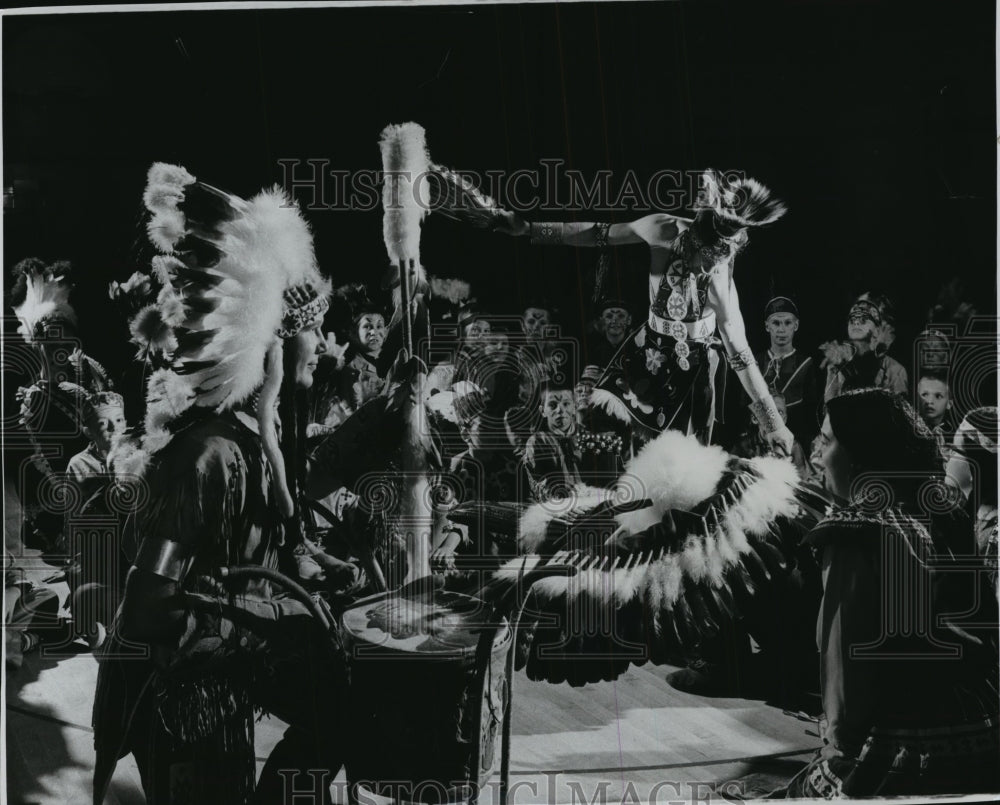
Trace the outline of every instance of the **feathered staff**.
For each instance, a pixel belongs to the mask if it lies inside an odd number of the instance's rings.
[[[382,132],[380,142],[384,175],[383,198],[383,235],[390,262],[398,266],[404,361],[413,358],[412,276],[420,262],[420,225],[429,208],[429,200],[424,181],[429,169],[424,128],[413,122],[387,126]],[[433,519],[426,453],[420,436],[426,431],[423,420],[422,389],[425,373],[419,370],[413,375],[415,387],[409,396],[406,411],[406,435],[402,450],[403,494],[398,526],[405,535],[407,566],[406,583],[430,577],[429,551]]]
[[[413,355],[411,297],[412,293],[411,278],[419,265],[420,225],[429,208],[429,197],[424,182],[429,170],[429,160],[426,146],[424,129],[415,122],[388,126],[382,132],[380,142],[384,174],[383,197],[383,235],[390,262],[399,268],[402,322],[405,349],[408,357]]]

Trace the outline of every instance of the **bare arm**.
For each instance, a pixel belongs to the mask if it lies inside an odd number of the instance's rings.
[[[727,263],[714,268],[708,295],[708,306],[716,313],[719,332],[731,364],[741,383],[752,401],[750,406],[751,412],[763,431],[765,439],[772,449],[785,455],[791,454],[794,437],[781,418],[766,382],[750,351],[736,287]]]
[[[498,215],[496,230],[514,236],[530,235],[533,243],[570,245],[581,247],[611,246],[646,243],[652,247],[667,247],[689,223],[686,219],[662,213],[649,215],[631,222],[611,225],[591,222],[549,223],[529,223],[517,214],[506,211]]]

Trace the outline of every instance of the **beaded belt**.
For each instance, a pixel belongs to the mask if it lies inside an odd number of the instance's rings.
[[[704,340],[713,335],[716,327],[716,316],[713,311],[703,318],[692,322],[676,321],[661,317],[650,311],[648,322],[649,327],[659,334],[671,336],[677,341],[692,340]]]
[[[687,359],[690,353],[690,348],[686,341],[705,342],[714,334],[716,325],[716,314],[710,311],[705,317],[692,322],[678,321],[660,317],[651,310],[649,313],[648,326],[656,333],[674,338],[676,342],[674,349],[680,368],[685,371],[691,367]]]

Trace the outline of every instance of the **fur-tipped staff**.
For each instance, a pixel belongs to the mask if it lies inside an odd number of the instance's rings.
[[[381,134],[380,145],[384,173],[383,196],[383,236],[390,262],[398,266],[400,281],[400,298],[404,351],[407,359],[413,355],[411,278],[420,264],[420,228],[422,220],[429,210],[429,194],[426,188],[426,178],[429,171],[429,160],[423,127],[414,122],[386,126]]]
[[[410,281],[420,265],[420,225],[429,208],[429,194],[425,188],[429,163],[424,128],[413,122],[387,127],[382,132],[380,143],[384,175],[383,198],[383,236],[390,262],[398,266],[400,285],[399,313],[402,327],[402,365],[413,362],[413,383],[408,403],[404,408],[406,425],[401,464],[404,477],[400,522],[405,524],[407,535],[407,583],[419,580],[430,583],[429,549],[433,518],[428,506],[429,494],[428,458],[422,436],[426,430],[422,420],[422,391],[426,370],[414,355],[413,320],[413,286]]]

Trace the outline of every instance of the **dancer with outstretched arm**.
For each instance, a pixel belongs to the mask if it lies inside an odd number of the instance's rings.
[[[750,350],[733,275],[734,258],[748,242],[747,229],[773,222],[783,215],[786,209],[763,185],[750,178],[727,183],[716,172],[707,170],[693,221],[667,214],[653,214],[628,223],[530,223],[511,211],[494,209],[493,230],[516,236],[531,236],[532,243],[598,247],[644,243],[650,247],[649,310],[647,321],[626,340],[596,385],[590,404],[633,426],[634,432],[646,439],[668,428],[696,434],[706,444],[710,438],[718,401],[714,382],[719,364],[718,351],[711,347],[720,339],[727,359],[751,398],[751,412],[762,428],[773,452],[789,455],[793,438],[780,416]]]

